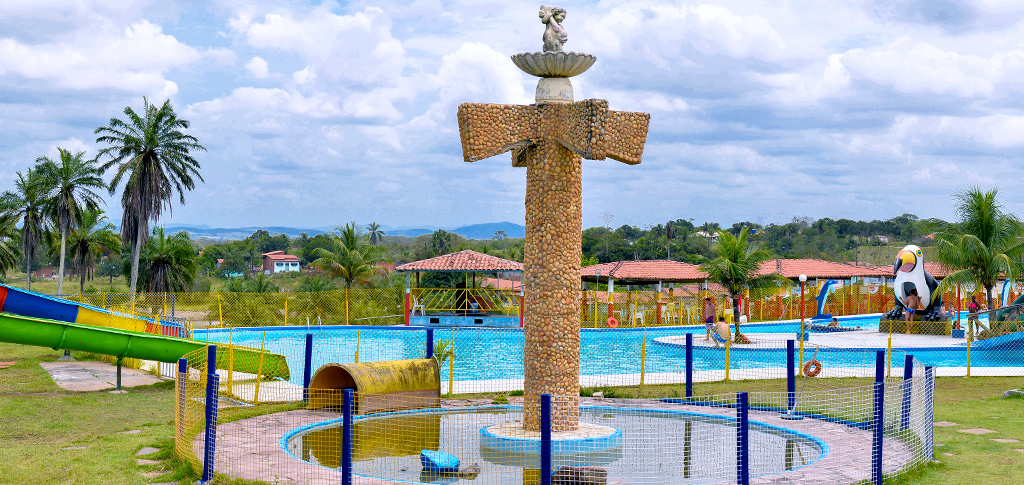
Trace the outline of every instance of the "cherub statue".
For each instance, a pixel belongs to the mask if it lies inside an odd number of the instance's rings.
[[[557,52],[562,51],[562,46],[568,39],[568,35],[561,25],[566,15],[565,9],[558,7],[547,7],[542,5],[540,8],[539,16],[547,26],[543,35],[543,52]]]

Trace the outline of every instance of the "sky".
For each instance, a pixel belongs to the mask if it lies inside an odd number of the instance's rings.
[[[100,148],[92,131],[130,107],[140,111],[145,96],[158,104],[168,99],[207,151],[196,154],[204,180],[161,222],[226,227],[255,226],[330,227],[352,220],[392,227],[452,227],[485,222],[524,222],[525,169],[513,168],[508,154],[472,163],[463,162],[455,111],[461,102],[532,104],[536,79],[516,69],[509,55],[541,50],[543,29],[536,2],[469,0],[396,2],[35,0],[31,2],[0,2],[0,190],[12,189],[15,173],[30,168],[38,156],[56,157],[58,146],[93,157]],[[606,98],[613,110],[650,112],[651,122],[642,165],[630,166],[610,160],[583,162],[583,227],[656,224],[679,218],[718,222],[785,223],[795,217],[885,219],[905,213],[954,220],[953,194],[968,187],[999,188],[1006,210],[1024,214],[1024,184],[1019,183],[1024,137],[1024,3],[1017,0],[898,0],[564,1],[567,50],[596,55],[596,65],[573,81],[577,99]],[[108,197],[111,220],[120,221],[119,197]]]

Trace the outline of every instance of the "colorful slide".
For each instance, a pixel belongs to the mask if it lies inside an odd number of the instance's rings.
[[[0,341],[51,348],[84,351],[124,358],[125,357],[173,363],[188,353],[207,347],[207,343],[168,335],[158,335],[144,331],[123,329],[128,328],[153,330],[160,327],[162,333],[169,333],[165,328],[174,326],[140,317],[50,297],[0,284]],[[261,360],[259,350],[234,345],[230,350],[234,354],[232,359],[228,359],[228,345],[218,345],[218,368],[226,369],[229,360],[233,362],[235,371],[262,375],[269,378],[278,377],[288,379],[290,375],[286,359],[281,355],[264,352]]]

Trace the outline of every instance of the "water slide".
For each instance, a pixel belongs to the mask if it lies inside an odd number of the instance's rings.
[[[165,330],[169,325],[149,319],[51,297],[0,284],[0,341],[28,345],[46,347],[56,350],[74,350],[114,356],[173,363],[188,353],[207,347],[208,343],[169,335],[159,335],[134,329]],[[279,377],[287,380],[290,376],[285,356],[266,352],[260,360],[260,350],[232,345],[234,371],[254,374],[259,373],[268,378]],[[218,368],[227,369],[229,349],[228,345],[218,345]]]

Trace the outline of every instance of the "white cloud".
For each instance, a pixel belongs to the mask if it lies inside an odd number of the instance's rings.
[[[316,76],[312,66],[306,66],[305,68],[299,71],[293,73],[292,77],[295,82],[299,84],[306,84],[314,80]]]
[[[325,94],[317,94],[307,97],[295,91],[288,91],[276,88],[264,88],[242,87],[234,90],[228,96],[198,103],[189,106],[185,111],[186,115],[201,115],[210,116],[216,119],[220,115],[235,112],[251,113],[256,112],[272,113],[278,111],[283,111],[291,114],[316,118],[324,118],[340,115],[342,111],[338,108],[336,100]]]
[[[268,62],[259,56],[254,56],[245,66],[246,70],[254,77],[261,79],[267,77],[269,73],[268,68]]]
[[[159,98],[169,97],[178,91],[178,84],[164,77],[167,70],[197,62],[207,54],[220,58],[228,54],[214,48],[204,52],[180,42],[172,36],[163,33],[160,26],[141,20],[119,31],[108,30],[77,32],[71,39],[40,44],[27,44],[11,38],[0,39],[0,76],[14,74],[25,78],[49,82],[63,88],[82,89],[111,88],[152,95]]]

